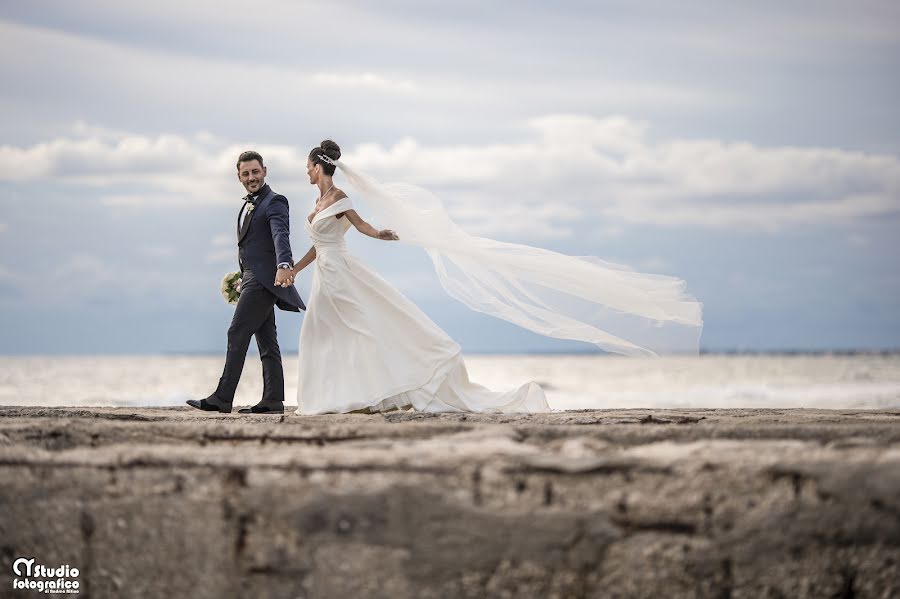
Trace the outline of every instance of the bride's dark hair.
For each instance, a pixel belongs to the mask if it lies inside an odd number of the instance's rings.
[[[335,173],[336,166],[325,161],[319,156],[323,155],[335,161],[341,158],[341,150],[338,144],[331,140],[324,140],[316,147],[311,150],[309,155],[309,159],[312,163],[321,165],[326,175],[331,176]]]

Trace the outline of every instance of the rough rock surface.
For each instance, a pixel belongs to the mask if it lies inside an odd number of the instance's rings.
[[[81,597],[436,597],[787,597],[900,597],[900,411],[767,410],[606,410],[526,416],[389,414],[295,417],[203,414],[186,408],[144,409],[2,407],[0,419],[0,596],[33,596],[35,591],[12,590],[11,561],[25,555],[49,566],[68,564],[80,568]]]

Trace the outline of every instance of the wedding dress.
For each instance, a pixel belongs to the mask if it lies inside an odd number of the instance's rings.
[[[340,161],[334,161],[354,191],[362,195],[370,221],[397,231],[402,243],[420,247],[431,257],[439,281],[448,295],[473,309],[545,336],[587,342],[606,352],[654,357],[662,353],[697,355],[703,323],[702,304],[686,292],[686,283],[677,277],[637,272],[626,266],[591,257],[571,256],[540,248],[470,235],[452,220],[440,199],[426,189],[405,183],[382,183]],[[410,406],[420,411],[539,412],[549,410],[542,388],[533,382],[501,394],[469,382],[459,346],[412,303],[347,250],[343,238],[351,223],[338,215],[353,206],[345,197],[305,222],[317,252],[310,300],[301,333],[298,413],[311,414],[369,409],[375,412]]]
[[[386,411],[411,407],[420,412],[546,412],[550,409],[541,387],[532,381],[508,392],[495,392],[469,381],[460,346],[408,299],[347,249],[344,236],[351,226],[348,219],[336,217],[353,207],[350,198],[343,198],[316,214],[310,222],[305,218],[305,228],[316,249],[310,294],[301,330],[299,351],[298,414],[344,413],[357,410]]]

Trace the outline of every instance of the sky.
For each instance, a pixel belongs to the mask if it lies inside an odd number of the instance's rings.
[[[327,137],[341,144],[346,162],[383,180],[413,182],[436,192],[461,226],[474,234],[627,264],[640,271],[679,276],[705,307],[701,347],[708,351],[870,349],[900,348],[900,4],[890,0],[791,2],[497,2],[408,0],[329,2],[197,0],[30,2],[0,3],[0,186],[0,354],[85,354],[223,352],[232,309],[218,294],[222,276],[236,267],[234,225],[243,194],[233,164],[241,150],[256,149],[266,158],[271,186],[290,200],[295,258],[310,247],[301,223],[318,196],[304,174],[307,152]],[[469,310],[442,292],[428,258],[416,248],[376,241],[350,231],[349,246],[415,302],[469,352],[589,351],[593,346],[541,337]],[[277,313],[282,350],[295,352],[303,315]],[[311,269],[299,276],[298,291],[307,298]]]

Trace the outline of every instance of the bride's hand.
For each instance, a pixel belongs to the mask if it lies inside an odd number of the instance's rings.
[[[275,280],[274,284],[281,287],[285,288],[289,287],[293,284],[294,280],[293,270],[289,271],[286,269],[278,269]]]
[[[391,230],[386,229],[378,232],[377,238],[383,240],[399,240],[399,238],[395,232]]]

